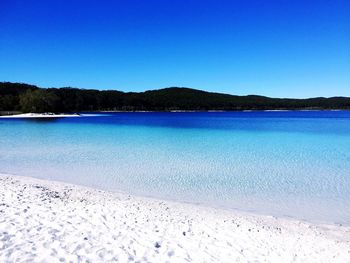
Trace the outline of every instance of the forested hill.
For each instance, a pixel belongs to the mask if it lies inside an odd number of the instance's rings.
[[[140,92],[124,92],[112,90],[101,91],[97,90],[71,88],[67,87],[61,88],[50,88],[46,89],[31,85],[19,83],[0,82],[0,111],[43,112],[70,112],[93,111],[160,111],[183,110],[261,110],[284,109],[350,109],[350,98],[346,97],[319,98],[301,99],[283,99],[252,95],[246,96],[239,96],[208,92],[187,88],[180,88],[176,87]]]

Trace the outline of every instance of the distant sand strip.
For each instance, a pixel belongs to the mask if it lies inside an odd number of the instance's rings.
[[[114,193],[64,183],[47,181],[30,178],[0,174],[0,262],[212,262],[350,262],[350,228],[342,226],[327,226],[315,225],[295,220],[253,215],[193,205]]]
[[[55,118],[72,117],[78,117],[81,115],[77,114],[62,114],[44,113],[26,113],[22,114],[10,115],[0,116],[0,118]]]

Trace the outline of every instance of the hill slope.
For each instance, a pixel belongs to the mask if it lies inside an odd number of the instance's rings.
[[[51,88],[45,89],[32,85],[18,83],[0,82],[0,111],[44,112],[66,112],[120,110],[125,111],[135,111],[139,110],[152,111],[191,110],[253,110],[292,109],[350,109],[350,98],[344,97],[297,99],[286,99],[272,98],[254,95],[240,96],[209,92],[194,89],[174,87],[156,90],[151,90],[143,92],[124,92],[112,90],[103,91],[87,89],[80,89],[67,87],[61,88]]]

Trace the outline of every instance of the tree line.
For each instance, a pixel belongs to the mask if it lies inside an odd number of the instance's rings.
[[[261,110],[284,109],[288,110],[299,109],[350,109],[350,98],[346,97],[339,97],[325,98],[321,97],[306,99],[284,99],[253,95],[241,96],[209,92],[187,88],[174,87],[157,90],[153,90],[142,92],[124,92],[113,90],[105,90],[81,89],[68,87],[58,88],[40,88],[36,86],[22,83],[0,82],[0,111],[41,112],[71,112],[94,111],[161,111],[184,110],[196,110],[200,111],[215,110]]]

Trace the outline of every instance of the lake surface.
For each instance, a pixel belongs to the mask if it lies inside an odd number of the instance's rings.
[[[293,111],[289,112],[225,112],[193,113],[131,113],[87,114],[79,118],[65,118],[52,120],[0,119],[0,172],[68,182],[110,190],[226,208],[279,216],[286,216],[320,222],[350,224],[350,111]]]

